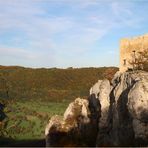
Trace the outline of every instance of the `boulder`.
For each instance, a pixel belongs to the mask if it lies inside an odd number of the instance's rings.
[[[47,125],[45,130],[46,142],[46,146],[88,146],[93,146],[96,144],[92,145],[92,141],[94,140],[93,135],[94,134],[91,127],[92,127],[90,119],[90,114],[88,100],[77,98],[71,103],[69,105],[64,114],[64,117],[54,116],[50,119],[48,124]]]

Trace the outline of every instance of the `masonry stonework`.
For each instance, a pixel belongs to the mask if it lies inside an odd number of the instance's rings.
[[[128,39],[122,39],[120,42],[120,71],[122,72],[132,69],[134,69],[134,65],[131,64],[132,61],[137,57],[139,53],[145,51],[143,50],[148,50],[148,34],[141,36]]]

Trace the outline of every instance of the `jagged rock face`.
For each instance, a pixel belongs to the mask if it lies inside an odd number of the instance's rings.
[[[146,73],[140,73],[136,75],[134,73],[132,76],[136,81],[135,85],[132,88],[129,93],[128,100],[128,108],[130,113],[133,118],[133,127],[135,135],[135,137],[137,140],[148,141],[148,74]]]
[[[110,92],[110,104],[108,110],[108,117],[106,121],[106,125],[107,125],[105,129],[102,129],[102,127],[99,127],[99,130],[97,140],[97,146],[145,146],[148,141],[148,73],[138,71],[140,72],[127,72],[123,73],[117,72],[115,76],[112,81],[112,89]],[[103,112],[102,109],[101,112]]]
[[[50,122],[47,126],[45,131],[47,143],[47,146],[148,146],[148,72],[136,71],[138,72],[128,72],[120,73],[122,72],[117,72],[111,82],[107,80],[99,80],[90,90],[90,95],[87,100],[81,99],[79,98],[70,104],[66,110],[62,119],[57,116],[51,118]]]

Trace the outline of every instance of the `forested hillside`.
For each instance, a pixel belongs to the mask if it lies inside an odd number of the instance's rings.
[[[9,99],[38,99],[54,101],[59,101],[65,99],[74,99],[75,97],[82,96],[87,96],[89,88],[99,79],[107,78],[111,78],[113,75],[118,69],[114,67],[106,68],[107,67],[97,68],[77,68],[59,69],[55,68],[47,69],[43,68],[39,69],[35,69],[19,67],[10,67],[0,66],[0,98]]]

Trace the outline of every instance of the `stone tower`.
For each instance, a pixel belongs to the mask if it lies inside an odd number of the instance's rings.
[[[148,49],[148,34],[141,36],[128,39],[121,39],[120,44],[120,71],[122,72],[132,69],[134,69],[134,65],[130,64],[131,62],[135,60],[139,53],[143,51]]]

